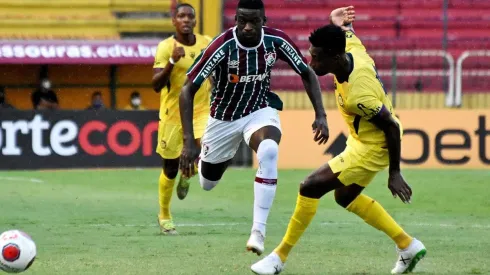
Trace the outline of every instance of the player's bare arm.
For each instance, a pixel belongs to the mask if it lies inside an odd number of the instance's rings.
[[[183,47],[178,45],[174,42],[174,47],[171,58],[168,61],[166,65],[163,69],[161,68],[156,68],[152,71],[154,72],[152,80],[152,86],[155,92],[159,93],[162,88],[166,86],[168,82],[175,63],[177,63],[181,58],[185,56],[185,51]]]
[[[353,6],[347,6],[349,7],[344,7],[338,8],[332,11],[330,15],[330,23],[331,23],[340,27],[345,31],[352,31],[353,29],[352,23],[355,21],[355,10]]]
[[[390,163],[389,166],[389,180],[388,187],[394,196],[398,196],[405,203],[410,202],[412,191],[410,187],[401,174],[400,167],[401,144],[400,129],[398,123],[394,120],[390,111],[383,107],[379,113],[370,120],[375,125],[384,132],[386,138],[389,154]]]
[[[183,129],[184,144],[180,159],[180,168],[185,177],[190,177],[195,174],[194,167],[194,162],[198,157],[200,153],[200,148],[196,145],[195,140],[193,126],[193,121],[194,97],[200,87],[192,82],[188,81],[183,88],[179,99],[181,120]]]
[[[315,133],[314,137],[314,141],[320,145],[324,144],[328,141],[329,135],[329,131],[326,118],[326,112],[323,106],[321,94],[321,88],[317,77],[312,69],[308,66],[308,70],[301,75],[305,89],[314,108],[315,112],[315,120],[312,126],[313,132]]]

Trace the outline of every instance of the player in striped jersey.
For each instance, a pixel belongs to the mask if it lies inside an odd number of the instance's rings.
[[[194,162],[199,155],[199,149],[194,142],[194,133],[192,124],[194,95],[205,79],[213,73],[215,86],[212,92],[210,116],[207,127],[201,141],[202,145],[199,166],[200,183],[203,189],[210,190],[217,185],[243,139],[256,152],[259,165],[254,184],[254,205],[252,230],[246,248],[259,255],[263,252],[267,218],[275,196],[277,181],[277,169],[278,147],[281,137],[281,126],[277,110],[271,107],[270,97],[274,95],[270,91],[270,83],[271,71],[277,59],[284,60],[302,77],[306,91],[311,99],[316,115],[312,126],[315,134],[313,139],[320,144],[326,143],[328,136],[326,113],[323,107],[318,79],[295,44],[284,32],[263,26],[266,20],[264,6],[261,0],[240,0],[237,8],[236,26],[226,31],[213,40],[209,46],[202,52],[188,72],[188,82],[184,87],[180,96],[180,109],[184,135],[184,147],[179,167],[188,177],[194,173]]]

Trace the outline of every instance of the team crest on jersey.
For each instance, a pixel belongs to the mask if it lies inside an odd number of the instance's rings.
[[[276,60],[276,53],[266,53],[264,57],[267,65],[269,66],[273,66]]]
[[[344,106],[344,102],[342,97],[339,93],[338,97],[338,101],[339,105],[343,107]]]
[[[190,55],[190,56],[193,60],[195,57],[195,52],[191,52]]]
[[[230,69],[234,69],[238,68],[239,64],[239,61],[237,60],[231,60],[228,62],[228,66]]]

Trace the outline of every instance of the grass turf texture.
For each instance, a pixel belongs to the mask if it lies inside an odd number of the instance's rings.
[[[180,236],[160,236],[155,218],[158,212],[157,191],[159,170],[97,170],[42,172],[0,172],[0,231],[11,229],[24,230],[33,237],[38,246],[38,257],[28,274],[252,274],[248,267],[260,258],[244,251],[252,220],[254,170],[230,168],[217,188],[209,192],[202,191],[194,177],[188,198],[183,201],[173,198],[173,214]],[[386,186],[388,176],[382,172],[367,189],[365,193],[379,201],[408,232],[423,241],[429,252],[415,272],[423,274],[489,274],[488,254],[490,250],[490,201],[488,197],[488,171],[413,170],[403,172],[415,192],[411,204],[405,205],[392,197]],[[388,274],[396,259],[393,242],[382,233],[370,227],[357,217],[336,205],[331,193],[322,199],[319,210],[311,225],[290,256],[284,274]],[[281,240],[294,207],[299,183],[310,171],[282,170],[280,174],[277,196],[269,219],[265,254],[269,253]]]

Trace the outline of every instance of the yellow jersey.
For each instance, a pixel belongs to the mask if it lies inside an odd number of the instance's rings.
[[[188,69],[192,66],[196,57],[205,49],[212,40],[211,37],[195,34],[196,42],[193,46],[182,45],[172,36],[159,43],[156,54],[153,68],[165,68],[171,56],[174,49],[174,45],[183,47],[185,51],[185,55],[175,64],[170,76],[168,84],[160,92],[160,120],[164,120],[168,123],[180,124],[179,98],[181,90],[187,78],[186,74]],[[209,105],[211,86],[210,80],[206,80],[196,94],[194,100],[194,119],[199,119],[209,115]]]
[[[400,129],[402,129],[401,123],[395,115],[391,101],[388,96],[379,77],[373,60],[368,54],[360,39],[351,31],[346,31],[346,51],[352,60],[352,70],[346,82],[340,83],[334,76],[335,92],[335,96],[337,100],[337,106],[348,127],[351,136],[362,143],[371,144],[386,144],[386,141],[384,132],[368,121],[374,117],[384,108],[390,111],[394,119],[400,125]]]

